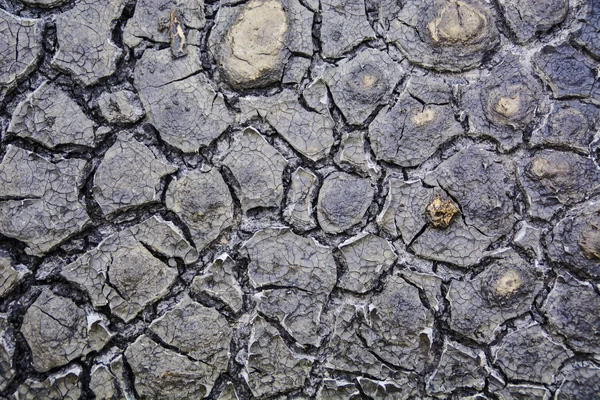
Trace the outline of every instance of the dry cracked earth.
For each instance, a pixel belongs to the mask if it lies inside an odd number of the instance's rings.
[[[5,399],[497,399],[599,399],[600,391],[600,177],[597,145],[600,127],[600,0],[163,0],[0,0],[0,398]]]

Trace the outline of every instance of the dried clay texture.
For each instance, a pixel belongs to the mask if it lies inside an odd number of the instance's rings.
[[[174,399],[245,400],[585,400],[600,399],[600,0],[1,0],[0,5],[0,400]]]

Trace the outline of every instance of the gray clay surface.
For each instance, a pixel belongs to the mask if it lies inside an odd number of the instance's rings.
[[[0,400],[293,400],[592,400],[600,397],[600,0],[0,0]]]

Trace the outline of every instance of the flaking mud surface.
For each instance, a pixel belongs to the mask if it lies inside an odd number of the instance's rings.
[[[600,123],[600,0],[222,0],[0,0],[0,399],[505,399],[600,399],[600,175],[597,145]]]

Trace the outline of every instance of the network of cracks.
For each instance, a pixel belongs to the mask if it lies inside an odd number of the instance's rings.
[[[592,399],[600,397],[600,177],[597,146],[600,123],[600,0],[271,0],[0,0],[0,399],[436,399]]]

